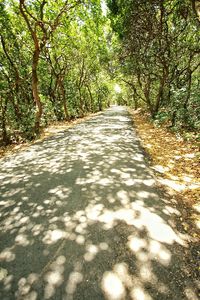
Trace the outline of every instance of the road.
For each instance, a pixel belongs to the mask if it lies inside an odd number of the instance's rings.
[[[27,149],[0,160],[0,178],[1,184],[0,193],[1,217],[0,226],[0,300],[24,299],[31,300],[39,299],[78,300],[97,300],[101,299],[114,300],[130,299],[135,300],[170,300],[197,299],[196,283],[187,272],[187,262],[183,254],[189,246],[188,235],[180,232],[179,225],[175,220],[180,218],[180,212],[172,206],[171,200],[165,197],[155,186],[155,180],[149,168],[126,108],[114,106],[103,113],[43,141],[34,144]]]

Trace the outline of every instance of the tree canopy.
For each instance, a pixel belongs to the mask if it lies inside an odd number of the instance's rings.
[[[113,97],[113,87],[117,81],[122,86],[122,92],[118,92],[115,98],[119,104],[133,105],[137,108],[141,106],[148,110],[154,118],[161,120],[171,120],[172,126],[196,130],[200,130],[199,81],[199,9],[197,1],[183,0],[150,0],[146,1],[132,0],[107,0],[107,15],[102,9],[105,5],[105,1],[95,0],[60,0],[56,1],[48,0],[0,0],[0,90],[0,124],[1,142],[5,144],[22,139],[34,139],[40,132],[41,128],[56,120],[61,121],[83,116],[87,113],[99,111],[109,106]]]
[[[167,0],[129,0],[125,1],[119,0],[107,0],[110,11],[110,16],[113,30],[117,33],[121,45],[118,52],[118,77],[129,86],[131,96],[129,102],[133,102],[136,108],[141,105],[147,109],[151,114],[153,118],[157,118],[163,120],[171,120],[172,126],[198,130],[200,129],[200,118],[199,71],[199,53],[200,55],[199,39],[200,11],[198,1],[182,0],[184,1],[174,0],[175,1]]]
[[[0,34],[1,42],[0,51],[1,63],[0,68],[1,94],[0,98],[1,114],[1,123],[3,142],[7,143],[18,137],[32,139],[40,132],[40,128],[55,120],[68,120],[72,118],[82,116],[86,113],[101,110],[109,104],[108,94],[109,90],[108,66],[109,62],[109,49],[107,45],[107,37],[109,29],[106,19],[102,12],[100,0],[86,1],[88,0],[52,1],[40,0],[34,1],[16,0],[8,1],[0,2]]]

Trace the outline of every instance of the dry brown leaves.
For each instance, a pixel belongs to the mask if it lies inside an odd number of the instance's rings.
[[[162,187],[184,204],[191,207],[200,212],[200,202],[199,204],[200,196],[200,155],[198,146],[185,141],[180,137],[170,132],[165,128],[159,127],[159,128],[149,121],[148,116],[143,114],[139,111],[129,110],[133,116],[134,123],[141,140],[142,145],[151,158],[151,166],[155,172],[158,180]],[[200,228],[200,220],[195,217],[195,221]]]

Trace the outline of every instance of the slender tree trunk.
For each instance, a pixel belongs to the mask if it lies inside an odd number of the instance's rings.
[[[90,99],[90,111],[94,112],[94,102],[91,90],[90,89],[89,85],[86,85],[87,89],[89,93]]]
[[[184,109],[184,120],[187,124],[188,120],[188,103],[190,99],[191,92],[192,78],[192,73],[190,69],[188,71],[188,83],[187,92],[183,107]]]
[[[3,145],[8,145],[10,143],[10,139],[7,133],[6,124],[6,117],[7,105],[8,99],[6,99],[5,102],[5,104],[1,103],[1,109],[2,113],[1,120],[2,136],[2,141]],[[3,100],[2,101],[3,103]]]
[[[35,47],[35,50],[33,55],[32,68],[32,90],[33,96],[36,106],[35,122],[34,129],[36,134],[39,134],[40,129],[40,125],[43,109],[42,110],[42,105],[39,94],[38,83],[38,76],[37,71],[39,59],[40,52],[39,47]]]
[[[134,105],[134,109],[137,110],[138,108],[138,101],[137,96],[134,95],[133,97]]]
[[[154,116],[154,111],[153,106],[150,99],[150,93],[151,83],[150,76],[148,76],[147,81],[144,88],[144,93],[146,101],[148,107],[152,117]]]
[[[79,107],[81,115],[79,116],[83,117],[84,113],[83,106],[83,100],[81,91],[81,87],[78,88],[79,94]]]
[[[165,75],[163,71],[163,75],[161,79],[160,80],[159,88],[158,93],[156,98],[156,102],[154,108],[154,116],[158,113],[162,100],[164,88],[165,82]]]
[[[65,120],[69,120],[69,115],[67,105],[66,93],[63,82],[63,78],[60,78],[58,82],[58,84],[59,84],[62,96],[63,105],[64,111]]]

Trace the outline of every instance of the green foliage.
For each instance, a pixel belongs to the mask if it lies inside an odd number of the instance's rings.
[[[116,49],[116,54],[118,57],[118,72],[122,81],[126,83],[132,93],[132,101],[136,107],[140,106],[145,107],[150,112],[152,117],[157,123],[170,122],[172,126],[179,130],[185,129],[198,131],[200,119],[199,70],[199,27],[200,21],[191,1],[187,0],[164,1],[156,0],[147,1],[133,0],[124,1],[120,0],[107,0],[110,11],[109,15],[113,29],[117,33],[119,42],[121,46]]]
[[[67,2],[63,0],[55,1],[19,1],[15,0],[9,1],[0,1],[0,86],[1,90],[0,99],[0,120],[1,124],[0,139],[4,144],[14,141],[34,138],[40,128],[46,126],[53,121],[67,120],[79,117],[85,114],[106,108],[109,104],[109,67],[111,49],[108,45],[107,41],[110,30],[109,23],[102,14],[100,1],[77,1],[71,0]]]

